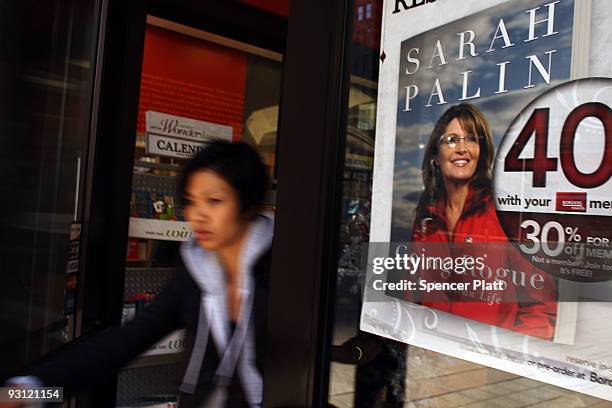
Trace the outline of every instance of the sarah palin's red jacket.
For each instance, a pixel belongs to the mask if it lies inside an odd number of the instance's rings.
[[[485,323],[546,339],[553,338],[557,310],[556,283],[548,274],[535,267],[511,246],[498,220],[493,202],[490,194],[477,194],[474,190],[470,190],[462,213],[451,234],[445,215],[445,200],[440,200],[437,205],[429,207],[426,216],[417,217],[414,223],[412,241],[416,243],[428,243],[420,247],[426,247],[437,256],[446,256],[459,255],[454,251],[469,252],[475,257],[487,254],[485,263],[493,272],[490,277],[486,272],[484,278],[488,283],[500,278],[495,271],[504,271],[508,274],[502,280],[506,280],[506,288],[501,291],[488,291],[489,295],[495,292],[502,301],[477,301],[481,295],[472,293],[470,300],[453,294],[445,300],[438,297],[428,300],[425,296],[422,301],[423,305]],[[447,278],[466,282],[475,280],[474,275],[463,275],[451,274]],[[534,289],[530,281],[534,274],[540,274]],[[436,273],[437,281],[444,281]],[[515,274],[514,281],[511,274],[513,270]],[[476,275],[479,280],[483,276]]]

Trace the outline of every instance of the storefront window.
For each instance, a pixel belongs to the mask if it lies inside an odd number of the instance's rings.
[[[605,320],[609,313],[609,287],[596,283],[608,281],[609,260],[591,260],[578,270],[567,257],[566,242],[584,246],[585,256],[596,257],[592,243],[605,241],[609,222],[600,203],[609,191],[607,130],[610,98],[608,91],[610,72],[600,61],[605,46],[601,39],[610,33],[602,24],[610,6],[597,2],[523,0],[478,6],[478,11],[449,11],[453,4],[394,2],[355,1],[351,85],[343,191],[344,195],[336,290],[335,318],[328,402],[337,407],[401,406],[406,407],[612,407],[612,395],[604,385],[609,377],[609,352],[594,333],[611,339]],[[496,317],[474,313],[476,303],[445,301],[445,312],[439,303],[418,300],[410,303],[405,292],[382,292],[394,300],[376,304],[367,294],[371,282],[366,275],[368,257],[374,251],[368,241],[409,242],[419,237],[413,226],[427,188],[423,182],[422,165],[434,125],[444,111],[462,101],[477,107],[489,121],[494,158],[492,217],[499,217],[505,241],[516,240],[518,246],[503,251],[523,251],[534,232],[521,231],[529,225],[546,226],[533,259],[511,252],[518,266],[500,265],[492,270],[518,271],[521,265],[555,289],[555,297],[532,296],[528,303],[517,288],[517,300]],[[549,147],[542,150],[543,141],[526,140],[536,133],[532,111],[550,113],[550,127],[546,127]],[[463,134],[449,140],[447,131],[436,147],[477,145],[484,156],[480,132],[476,141]],[[607,113],[581,116],[572,132],[567,131],[568,122],[555,120],[554,115],[575,116],[594,103]],[[490,242],[469,230],[460,239],[474,251],[486,251]],[[577,282],[590,282],[592,290],[573,297],[590,303],[569,302],[564,290]],[[532,311],[506,323],[500,322],[516,304]],[[536,309],[547,315],[549,325],[521,325],[515,322],[534,322]],[[385,275],[385,282],[396,282],[408,273],[400,268],[398,275]],[[522,201],[523,209],[511,209],[506,196]],[[551,146],[563,134],[573,136],[559,148]],[[387,37],[380,27],[390,30],[396,23],[398,30]],[[561,151],[558,167],[548,164]],[[433,14],[449,17],[434,23]],[[606,77],[577,82],[571,82],[584,77]],[[439,165],[440,153],[432,159],[432,166]],[[533,209],[533,202],[548,208]],[[571,212],[587,212],[582,218]],[[603,320],[595,324],[594,313]],[[439,178],[449,170],[441,168]],[[590,176],[602,176],[596,183]],[[592,334],[580,333],[579,326]],[[580,168],[577,173],[565,167]]]
[[[93,0],[71,0],[67,1],[24,1],[3,3],[0,18],[0,148],[0,189],[3,199],[3,208],[0,218],[0,257],[2,265],[0,288],[0,307],[2,311],[0,327],[0,378],[64,344],[71,339],[75,309],[78,262],[78,246],[86,162],[90,132],[90,120],[101,1]]]

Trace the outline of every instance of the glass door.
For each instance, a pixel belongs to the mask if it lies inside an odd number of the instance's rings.
[[[74,332],[74,318],[76,310],[76,290],[79,276],[80,238],[85,193],[84,189],[90,134],[90,125],[98,42],[98,32],[102,1],[95,0],[43,1],[6,2],[0,17],[0,61],[0,168],[0,191],[3,197],[3,209],[0,215],[0,255],[2,265],[0,284],[0,380],[13,373],[19,368],[58,348],[72,339]]]
[[[282,55],[234,41],[154,16],[148,16],[147,21],[140,91],[130,210],[130,215],[123,296],[123,321],[132,318],[149,303],[175,272],[180,244],[191,237],[190,225],[185,221],[177,190],[183,164],[212,138],[248,142],[257,148],[267,166],[272,185],[267,198],[267,210],[275,211],[275,166],[278,112],[282,65]],[[162,340],[119,372],[116,406],[143,406],[176,403],[177,391],[185,369],[184,336],[180,330]]]

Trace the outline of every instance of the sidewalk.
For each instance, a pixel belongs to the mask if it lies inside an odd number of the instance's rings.
[[[405,408],[540,408],[576,408],[581,407],[604,408],[612,408],[612,403],[558,387],[483,366],[416,347],[410,346],[408,355],[407,392],[407,402]],[[355,366],[332,363],[330,387],[330,403],[339,408],[353,407]]]

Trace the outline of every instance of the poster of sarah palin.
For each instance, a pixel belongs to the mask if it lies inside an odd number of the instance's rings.
[[[607,39],[612,37],[612,3],[598,0],[519,0],[461,1],[461,7],[449,0],[416,2],[393,0],[384,1],[371,226],[371,243],[415,242],[422,247],[461,244],[472,248],[524,239],[524,253],[512,254],[513,268],[546,277],[556,296],[533,295],[531,303],[519,298],[496,309],[495,316],[489,316],[476,301],[408,301],[400,296],[387,296],[372,288],[372,274],[368,270],[360,326],[362,330],[442,353],[602,398],[612,400],[612,387],[605,381],[612,381],[612,352],[600,344],[612,342],[612,332],[600,317],[612,315],[611,303],[595,301],[568,302],[560,295],[578,279],[562,279],[568,260],[558,258],[553,269],[549,261],[564,250],[558,243],[587,241],[580,223],[588,219],[602,231],[596,238],[605,243],[605,230],[612,230],[609,216],[603,212],[570,214],[554,200],[560,189],[566,198],[612,195],[612,183],[606,169],[609,146],[607,125],[612,123],[612,92],[602,95],[612,76]],[[532,214],[520,207],[547,203]],[[589,131],[602,137],[590,143],[583,137]],[[606,273],[597,276],[598,288],[606,287]],[[505,270],[502,260],[491,269]],[[588,174],[602,181],[589,182]]]

